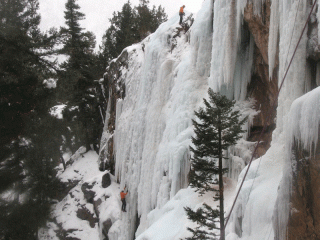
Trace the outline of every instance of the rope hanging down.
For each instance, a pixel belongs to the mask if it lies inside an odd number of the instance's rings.
[[[253,156],[254,156],[261,141],[263,135],[266,129],[268,123],[271,117],[271,110],[277,105],[274,103],[271,105],[273,106],[269,111],[267,119],[260,134],[259,139],[256,145],[251,158],[244,176],[240,185],[239,190],[238,190],[234,201],[228,216],[227,216],[225,225],[224,226],[224,230],[225,230],[236,202],[239,196],[242,187],[247,175],[253,160]],[[278,100],[279,95],[287,75],[290,67],[299,45],[304,33],[310,19],[312,13],[317,2],[317,0],[315,0],[312,7],[305,24],[297,44],[286,71],[284,76],[283,78],[277,94],[276,95],[276,99]]]

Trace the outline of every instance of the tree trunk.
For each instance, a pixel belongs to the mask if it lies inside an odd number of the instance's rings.
[[[66,164],[62,154],[60,152],[60,159],[63,165],[64,169],[65,171],[66,169]]]
[[[219,190],[220,208],[220,240],[225,240],[225,236],[224,221],[224,196],[223,198],[224,190],[223,181],[222,162],[222,144],[221,129],[219,129]]]
[[[89,152],[91,149],[89,136],[89,132],[86,120],[85,122],[85,140],[86,148],[86,152]]]

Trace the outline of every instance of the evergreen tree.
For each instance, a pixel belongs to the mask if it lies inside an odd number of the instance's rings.
[[[152,13],[150,10],[148,6],[149,2],[149,0],[139,0],[140,2],[138,6],[136,7],[137,13],[137,23],[140,39],[144,39],[146,37],[151,33],[151,25],[153,21],[153,18]]]
[[[53,76],[54,64],[47,62],[43,57],[52,53],[56,37],[56,31],[52,30],[46,34],[42,34],[39,29],[40,16],[37,12],[39,7],[38,0],[5,0],[0,2],[0,125],[0,239],[36,239],[38,229],[42,222],[47,218],[49,210],[49,193],[52,189],[47,184],[44,188],[45,178],[53,182],[53,161],[55,149],[51,144],[50,149],[43,147],[45,143],[52,144],[53,142],[48,131],[43,131],[48,128],[47,124],[40,125],[38,121],[40,114],[48,114],[48,94],[43,85],[43,80],[49,76]],[[40,174],[44,177],[38,179]],[[31,132],[30,128],[36,130]],[[50,160],[47,156],[51,155]],[[2,194],[6,192],[11,194]]]
[[[151,32],[155,32],[156,30],[160,25],[162,23],[166,21],[167,21],[167,16],[165,12],[165,10],[161,5],[157,7],[155,6],[153,6],[151,13],[152,17],[152,21],[150,22],[150,26]]]
[[[90,68],[92,64],[92,57],[93,50],[95,46],[95,38],[92,32],[84,32],[80,25],[79,21],[85,19],[85,15],[79,11],[80,7],[76,2],[76,0],[68,0],[65,6],[66,7],[65,16],[65,22],[67,27],[62,27],[60,31],[63,47],[59,52],[60,54],[64,54],[68,56],[68,60],[61,64],[61,68],[65,71],[61,75],[59,79],[58,85],[59,91],[59,100],[70,100],[73,95],[69,93],[76,90],[79,79],[84,78],[93,78]]]
[[[42,81],[52,71],[52,65],[43,59],[43,56],[50,53],[54,44],[54,30],[52,36],[41,34],[38,27],[40,21],[40,17],[37,13],[38,5],[38,0],[14,0],[10,1],[1,1],[0,5],[0,100],[0,161],[3,162],[12,152],[11,148],[6,146],[12,141],[15,141],[19,135],[23,135],[25,126],[29,116],[39,102],[37,100],[37,90],[42,87]],[[10,161],[6,168],[1,168],[4,172],[0,177],[0,191],[6,188],[16,181],[20,179],[19,173],[22,169],[18,162]]]
[[[100,58],[103,63],[102,65],[106,66],[109,61],[119,56],[123,49],[135,43],[139,42],[153,32],[158,28],[160,24],[167,20],[167,16],[163,8],[160,5],[157,9],[154,5],[152,10],[148,7],[149,1],[147,0],[141,0],[139,6],[132,8],[130,1],[124,4],[122,8],[122,11],[113,13],[113,17],[109,20],[111,25],[107,30],[103,37],[103,42],[101,47],[100,45]]]
[[[113,18],[109,19],[111,26],[107,30],[103,37],[103,43],[101,47],[100,46],[100,51],[102,55],[104,63],[106,63],[117,57],[125,47],[129,46],[134,43],[138,42],[138,35],[135,20],[136,16],[136,12],[132,7],[130,1],[129,1],[123,5],[121,12],[113,12]]]
[[[80,7],[75,0],[68,0],[66,4],[65,19],[66,27],[60,29],[63,46],[59,53],[65,54],[70,57],[60,66],[63,70],[60,74],[58,84],[58,92],[57,97],[59,101],[67,102],[67,106],[64,111],[65,124],[70,130],[67,136],[68,147],[74,152],[82,145],[86,145],[88,152],[91,144],[96,145],[99,139],[97,134],[98,130],[101,126],[100,124],[102,122],[100,114],[97,114],[98,110],[97,104],[94,97],[94,80],[100,78],[101,71],[97,70],[98,57],[94,54],[95,38],[91,32],[86,32],[80,26],[80,21],[86,18],[84,14],[80,12]],[[97,124],[97,119],[100,119],[100,122]]]
[[[38,8],[38,4],[37,0],[14,0],[10,1],[1,1],[0,6],[0,98],[0,145],[7,143],[15,138],[23,132],[26,116],[35,106],[35,92],[39,82],[50,71],[48,67],[52,68],[51,64],[45,61],[42,56],[47,54],[47,50],[53,46],[52,40],[49,36],[45,36],[40,33],[38,26],[40,22],[40,16],[35,12]]]
[[[155,6],[154,5],[152,9],[149,8],[149,0],[139,0],[140,2],[138,6],[136,7],[137,15],[136,19],[137,23],[136,22],[139,35],[139,40],[141,41],[142,40],[157,29],[161,23],[167,21],[167,16],[165,12],[163,7],[161,7],[161,5],[157,7]]]
[[[113,22],[118,30],[115,35],[116,47],[116,51],[120,53],[124,48],[132,44],[133,43],[137,42],[137,31],[136,26],[134,22],[135,14],[134,10],[131,6],[130,2],[128,1],[127,3],[123,5],[122,10],[122,12],[117,14],[116,21]]]
[[[56,139],[62,136],[58,133],[59,120],[49,115],[49,113],[40,113],[37,108],[29,118],[25,127],[25,137],[21,137],[13,142],[14,146],[11,147],[11,160],[17,161],[23,170],[19,174],[20,181],[15,181],[13,186],[8,190],[12,192],[13,199],[4,199],[2,205],[0,202],[0,209],[3,208],[1,212],[0,232],[2,232],[4,239],[37,239],[38,229],[44,226],[49,217],[51,202],[56,196],[58,188],[58,182],[55,169],[59,162],[60,156],[60,142]]]
[[[225,240],[224,227],[224,202],[223,193],[224,189],[222,176],[228,170],[222,167],[222,160],[227,158],[222,154],[227,150],[229,146],[234,145],[241,137],[241,133],[244,132],[241,127],[247,119],[240,120],[240,115],[239,111],[233,111],[235,102],[229,100],[224,96],[218,94],[209,89],[209,102],[204,98],[205,108],[201,108],[194,112],[198,120],[193,120],[195,135],[192,139],[194,147],[190,146],[190,149],[193,154],[191,161],[190,182],[190,186],[194,188],[201,195],[209,191],[216,191],[214,199],[219,201],[219,210],[213,210],[209,205],[204,205],[205,209],[199,208],[196,213],[191,208],[186,208],[189,219],[200,224],[200,227],[206,227],[210,230],[216,228],[215,224],[215,220],[219,215],[220,229],[220,239]],[[213,239],[207,231],[198,228],[195,230],[190,229],[193,233],[193,237],[187,239]],[[214,187],[218,184],[218,190]]]

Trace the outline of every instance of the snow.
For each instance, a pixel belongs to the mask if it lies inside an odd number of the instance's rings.
[[[56,88],[56,84],[57,80],[52,78],[50,78],[45,80],[44,79],[43,83],[45,86],[45,87],[50,89],[52,88]]]
[[[218,201],[213,201],[213,193],[208,193],[200,197],[192,188],[189,187],[184,189],[179,190],[176,195],[161,208],[157,208],[153,210],[148,214],[147,218],[150,225],[147,230],[140,234],[140,229],[137,230],[137,240],[154,240],[183,239],[192,236],[190,232],[186,231],[187,227],[195,227],[194,223],[187,219],[186,213],[183,207],[189,207],[195,211],[197,208],[201,207],[203,203],[209,204],[214,208],[218,208]],[[232,199],[234,196],[235,188],[236,184],[233,180],[225,179],[225,199]],[[231,202],[227,200],[225,208],[227,211],[231,206]]]
[[[253,162],[240,194],[227,229],[227,239],[231,240],[236,239],[284,239],[286,226],[289,213],[289,204],[291,184],[290,176],[291,172],[291,149],[293,137],[300,139],[306,148],[310,148],[318,139],[319,112],[317,107],[319,102],[317,89],[295,101],[299,97],[307,90],[308,81],[307,77],[310,73],[306,63],[307,53],[306,48],[307,36],[305,32],[289,71],[279,97],[276,122],[277,127],[273,133],[271,147],[262,158]],[[269,74],[273,72],[277,48],[279,48],[279,66],[278,81],[280,85],[295,47],[297,43],[310,10],[305,1],[284,1],[272,1],[269,46]],[[239,184],[244,173],[245,168],[239,176]],[[279,37],[279,46],[276,45]],[[310,110],[312,105],[314,109]]]
[[[84,154],[78,154],[78,158],[75,158],[75,162],[58,176],[60,180],[60,181],[64,182],[75,181],[85,181],[97,175],[101,174],[98,167],[97,166],[96,160],[98,157],[95,151],[90,151]]]
[[[294,101],[290,109],[287,127],[287,132],[288,146],[292,146],[294,138],[301,140],[303,148],[308,150],[311,152],[312,147],[315,147],[318,141],[318,134],[314,134],[319,132],[320,114],[320,89],[319,87],[299,98]]]
[[[108,140],[114,138],[115,168],[115,178],[120,184],[113,183],[108,189],[100,189],[98,185],[103,173],[98,171],[98,163],[96,154],[91,152],[80,158],[59,177],[64,181],[76,181],[94,183],[95,199],[105,199],[100,206],[100,227],[109,217],[113,223],[108,235],[110,240],[126,240],[135,238],[139,240],[178,239],[189,236],[186,227],[194,225],[187,218],[183,207],[188,206],[196,210],[205,200],[216,206],[217,202],[212,202],[210,194],[200,197],[191,189],[187,187],[190,155],[189,150],[193,129],[191,120],[194,116],[194,111],[201,105],[209,87],[238,102],[235,108],[240,111],[243,117],[248,116],[248,121],[243,129],[249,130],[258,111],[253,110],[254,101],[247,98],[247,87],[250,81],[253,68],[254,38],[243,29],[243,12],[247,1],[223,0],[205,0],[189,32],[179,31],[179,15],[171,18],[143,41],[124,49],[128,54],[128,68],[121,68],[121,81],[125,82],[126,98],[117,100],[115,130],[114,134],[110,133],[107,125],[110,114],[110,104],[107,108],[105,126],[101,144],[104,154],[108,151]],[[316,89],[303,96],[311,87],[310,82],[312,69],[307,64],[307,32],[303,36],[278,99],[276,123],[277,127],[274,131],[270,148],[264,156],[253,161],[240,193],[226,230],[227,240],[242,240],[273,239],[282,235],[288,214],[290,190],[290,154],[293,138],[299,139],[308,151],[318,140],[320,89]],[[277,62],[279,63],[278,81],[280,85],[310,9],[307,1],[291,0],[272,1],[268,55],[270,79]],[[226,179],[225,210],[228,215],[235,193],[235,188],[239,188],[254,147],[256,143],[248,142],[244,133],[243,138],[228,151],[229,160],[224,163],[230,169]],[[87,229],[82,233],[75,231],[71,233],[82,239],[98,239],[102,237],[101,228],[91,228],[86,221],[75,219],[75,209],[72,205],[82,205],[91,211],[93,206],[86,203],[79,187],[75,187],[65,199],[54,208],[58,222],[68,229],[72,229],[77,225]],[[127,214],[120,213],[119,191],[125,186],[129,189]],[[264,0],[252,1],[255,15],[261,14]],[[234,179],[238,181],[237,187],[233,183]]]
[[[189,168],[189,147],[193,133],[191,121],[195,109],[202,103],[202,98],[206,96],[208,87],[207,80],[210,70],[211,47],[212,25],[212,1],[204,1],[202,10],[198,14],[194,24],[187,34],[180,33],[180,37],[173,38],[177,30],[179,17],[174,17],[160,26],[156,32],[143,41],[145,47],[143,52],[139,44],[132,46],[127,49],[130,58],[128,69],[131,71],[123,71],[122,75],[126,86],[126,98],[117,102],[115,142],[116,164],[116,178],[120,180],[122,186],[126,185],[132,194],[128,201],[130,207],[129,212],[124,218],[131,217],[131,222],[121,233],[118,239],[129,239],[133,237],[136,213],[140,218],[139,232],[143,232],[150,223],[146,215],[154,208],[161,208],[169,200],[173,198],[180,189],[187,186],[187,175]]]
[[[243,19],[243,12],[247,1],[219,0],[214,2],[214,9],[213,34],[211,64],[211,71],[209,79],[209,85],[213,90],[226,95],[231,99],[240,100],[244,100],[247,92],[247,86],[251,78],[251,71],[253,63],[254,44],[253,37],[249,35],[249,39],[246,33],[241,30]],[[254,1],[258,3],[262,1]],[[258,4],[254,6],[260,6]]]
[[[175,216],[171,215],[170,206],[183,191],[178,189],[185,187],[181,183],[188,157],[187,147],[192,133],[188,119],[193,117],[192,110],[184,107],[184,103],[191,100],[183,97],[187,92],[189,97],[194,97],[192,109],[202,104],[196,97],[196,86],[204,98],[208,86],[227,95],[230,99],[245,100],[247,87],[250,79],[253,63],[253,37],[246,35],[242,28],[244,1],[216,1],[214,3],[214,18],[212,31],[209,18],[212,1],[205,1],[190,32],[191,46],[182,43],[183,37],[177,40],[177,46],[168,57],[152,51],[152,55],[159,58],[148,58],[148,52],[144,53],[147,63],[139,63],[143,66],[148,65],[148,79],[155,81],[151,83],[141,80],[136,90],[140,87],[144,89],[131,97],[131,105],[127,104],[125,98],[121,103],[121,110],[116,113],[121,115],[117,121],[116,146],[118,164],[117,173],[121,180],[137,191],[138,202],[133,202],[137,207],[137,213],[141,216],[138,231],[139,239],[178,239],[180,227],[185,224],[182,212],[176,209]],[[305,32],[279,97],[277,112],[277,128],[274,132],[271,147],[263,157],[254,161],[249,171],[227,228],[227,239],[274,239],[276,231],[284,225],[275,223],[275,215],[283,216],[287,213],[285,208],[277,208],[278,203],[285,199],[287,195],[278,191],[280,184],[285,189],[290,189],[289,181],[281,178],[287,174],[286,161],[290,144],[287,140],[292,135],[301,137],[306,146],[317,141],[318,123],[318,112],[311,113],[310,107],[306,108],[300,102],[293,105],[304,114],[297,126],[296,115],[288,115],[291,104],[307,90],[305,76],[309,75],[306,61],[307,53],[306,49],[307,39]],[[307,2],[283,0],[273,4],[271,8],[271,40],[269,44],[270,64],[269,73],[273,73],[277,49],[279,49],[279,86],[308,14]],[[232,160],[228,165],[231,169],[229,177],[236,178],[242,170],[237,183],[240,183],[246,169],[242,169],[251,157],[254,144],[247,142],[243,139],[228,153]],[[159,102],[153,103],[163,88],[157,88],[159,71],[161,75],[164,70],[160,68],[152,68],[161,62],[168,61],[169,56],[171,61],[181,61],[169,66],[171,71],[164,74],[172,78],[161,82],[170,89],[159,97]],[[263,1],[254,1],[254,14],[261,14]],[[191,92],[186,86],[190,77],[202,85],[194,85]],[[212,47],[201,48],[200,44],[212,39]],[[126,122],[136,122],[136,126],[122,128]],[[317,93],[310,100],[316,107],[318,102]],[[248,124],[248,130],[256,113],[252,111]],[[151,37],[146,45],[150,47],[157,33]],[[169,229],[162,234],[156,231],[160,229]],[[125,142],[128,131],[132,137]],[[135,103],[133,99],[137,96],[141,97]],[[204,63],[211,58],[210,66]],[[291,133],[286,131],[286,127],[291,128]],[[145,192],[151,192],[150,198]],[[175,222],[181,222],[177,227]],[[164,46],[157,42],[157,46]],[[128,147],[122,148],[125,143]],[[136,188],[135,182],[139,183]],[[201,63],[201,67],[196,64]]]
[[[72,183],[73,182],[79,182],[67,195],[64,199],[53,206],[51,216],[56,220],[47,223],[47,228],[43,228],[39,231],[40,239],[47,240],[55,240],[60,239],[56,234],[59,228],[62,228],[66,233],[66,237],[71,238],[75,238],[83,240],[88,239],[97,240],[101,239],[99,232],[99,226],[97,222],[92,228],[88,221],[77,218],[77,211],[82,208],[87,210],[94,215],[93,205],[87,202],[81,189],[82,184],[85,182],[90,183],[95,182],[99,184],[94,185],[93,189],[96,193],[96,198],[108,195],[111,197],[104,204],[117,205],[119,201],[118,196],[119,190],[119,185],[113,182],[109,188],[101,188],[101,178],[105,173],[99,171],[97,161],[98,155],[93,151],[89,151],[79,158],[62,173],[58,176],[62,182]],[[113,212],[117,212],[120,207],[117,208],[113,207]],[[111,191],[114,194],[110,194]]]
[[[279,86],[283,78],[291,57],[292,57],[294,50],[300,36],[306,20],[308,13],[306,9],[307,2],[303,1],[281,1],[279,5],[280,16],[280,21],[279,30],[280,34],[279,51]],[[305,32],[297,50],[296,54],[286,78],[287,80],[284,84],[280,93],[278,101],[280,102],[277,111],[277,132],[282,132],[284,125],[287,121],[287,114],[294,99],[301,96],[304,92],[304,82],[306,71],[306,54],[307,33]],[[291,18],[291,22],[287,20]]]
[[[197,15],[194,23],[187,33],[182,32],[178,34],[179,23],[179,15],[175,16],[160,26],[156,32],[145,39],[142,43],[133,45],[125,49],[128,54],[128,68],[121,69],[121,77],[120,81],[124,81],[126,88],[126,97],[117,101],[116,112],[116,130],[113,136],[108,132],[106,124],[101,146],[106,146],[103,151],[107,149],[107,142],[112,136],[115,142],[114,147],[116,163],[115,168],[115,178],[120,180],[121,188],[127,186],[131,194],[128,199],[129,211],[122,219],[124,226],[115,239],[133,239],[137,218],[140,222],[138,234],[144,232],[156,220],[148,214],[154,209],[160,209],[166,205],[168,201],[174,199],[179,190],[186,188],[188,183],[187,176],[190,167],[189,147],[193,130],[191,119],[194,118],[194,111],[203,103],[202,99],[207,96],[208,87],[213,79],[209,76],[212,68],[217,67],[211,62],[213,52],[224,48],[216,42],[221,26],[217,26],[216,18],[212,23],[213,1],[206,0]],[[254,41],[250,41],[244,50],[238,53],[244,56],[240,58],[235,53],[233,65],[236,73],[234,83],[230,97],[242,101],[237,104],[237,108],[244,116],[249,116],[248,124],[244,128],[249,129],[254,117],[257,113],[252,108],[254,102],[250,100],[245,101],[247,85],[251,75],[251,71]],[[243,140],[232,152],[232,158],[228,164],[235,167],[232,176],[235,180],[247,161],[253,145]],[[239,27],[234,33],[241,41],[240,20],[241,12],[235,10]],[[225,17],[230,13],[227,8],[221,17],[221,21],[226,21]],[[216,8],[214,14],[223,13],[222,9]],[[216,1],[214,5],[224,5],[223,1]],[[190,15],[187,11],[185,19]],[[109,109],[106,116],[108,120]],[[219,56],[213,58],[218,60]]]
[[[310,155],[315,153],[311,151],[314,150],[318,142],[319,122],[320,111],[319,113],[320,89],[319,87],[296,99],[292,104],[288,116],[288,123],[285,128],[286,142],[286,152],[283,175],[279,188],[279,192],[274,210],[274,228],[277,239],[283,239],[287,233],[285,231],[290,211],[296,211],[296,209],[290,210],[290,205],[287,203],[290,201],[293,172],[296,171],[295,166],[297,160],[293,155],[291,150],[295,140],[298,141],[303,149],[309,151]]]
[[[81,191],[81,186],[79,185],[73,189],[62,201],[58,203],[54,212],[53,213],[56,219],[57,223],[61,225],[63,229],[70,232],[67,235],[67,237],[72,237],[82,239],[89,239],[96,240],[100,239],[99,236],[98,225],[96,224],[94,228],[91,228],[86,220],[82,220],[77,217],[77,211],[79,207],[88,209],[91,212],[93,212],[93,205],[86,202]]]
[[[279,144],[274,144],[263,157],[254,161],[253,162],[247,176],[232,214],[226,230],[226,240],[233,240],[234,232],[238,235],[240,239],[252,240],[259,239],[267,239],[267,236],[272,229],[272,219],[273,209],[277,196],[277,187],[282,177],[283,161],[285,155],[284,146]],[[241,183],[246,167],[239,176],[238,183]],[[272,235],[270,239],[274,239]]]
[[[55,117],[59,119],[63,119],[63,115],[62,113],[64,109],[67,106],[64,104],[60,104],[62,105],[57,105],[52,107],[51,109],[50,107],[50,114]]]

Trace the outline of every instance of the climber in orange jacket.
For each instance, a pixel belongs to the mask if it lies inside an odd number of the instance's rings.
[[[124,186],[124,190],[123,189],[120,193],[120,195],[122,203],[122,211],[125,212],[126,212],[126,202],[125,198],[128,193],[128,191],[125,193],[124,191],[125,190],[126,186],[125,188]]]
[[[185,15],[184,11],[185,5],[181,6],[183,7],[180,7],[179,14],[180,16],[180,20],[179,24],[181,25],[183,20],[183,16]]]

